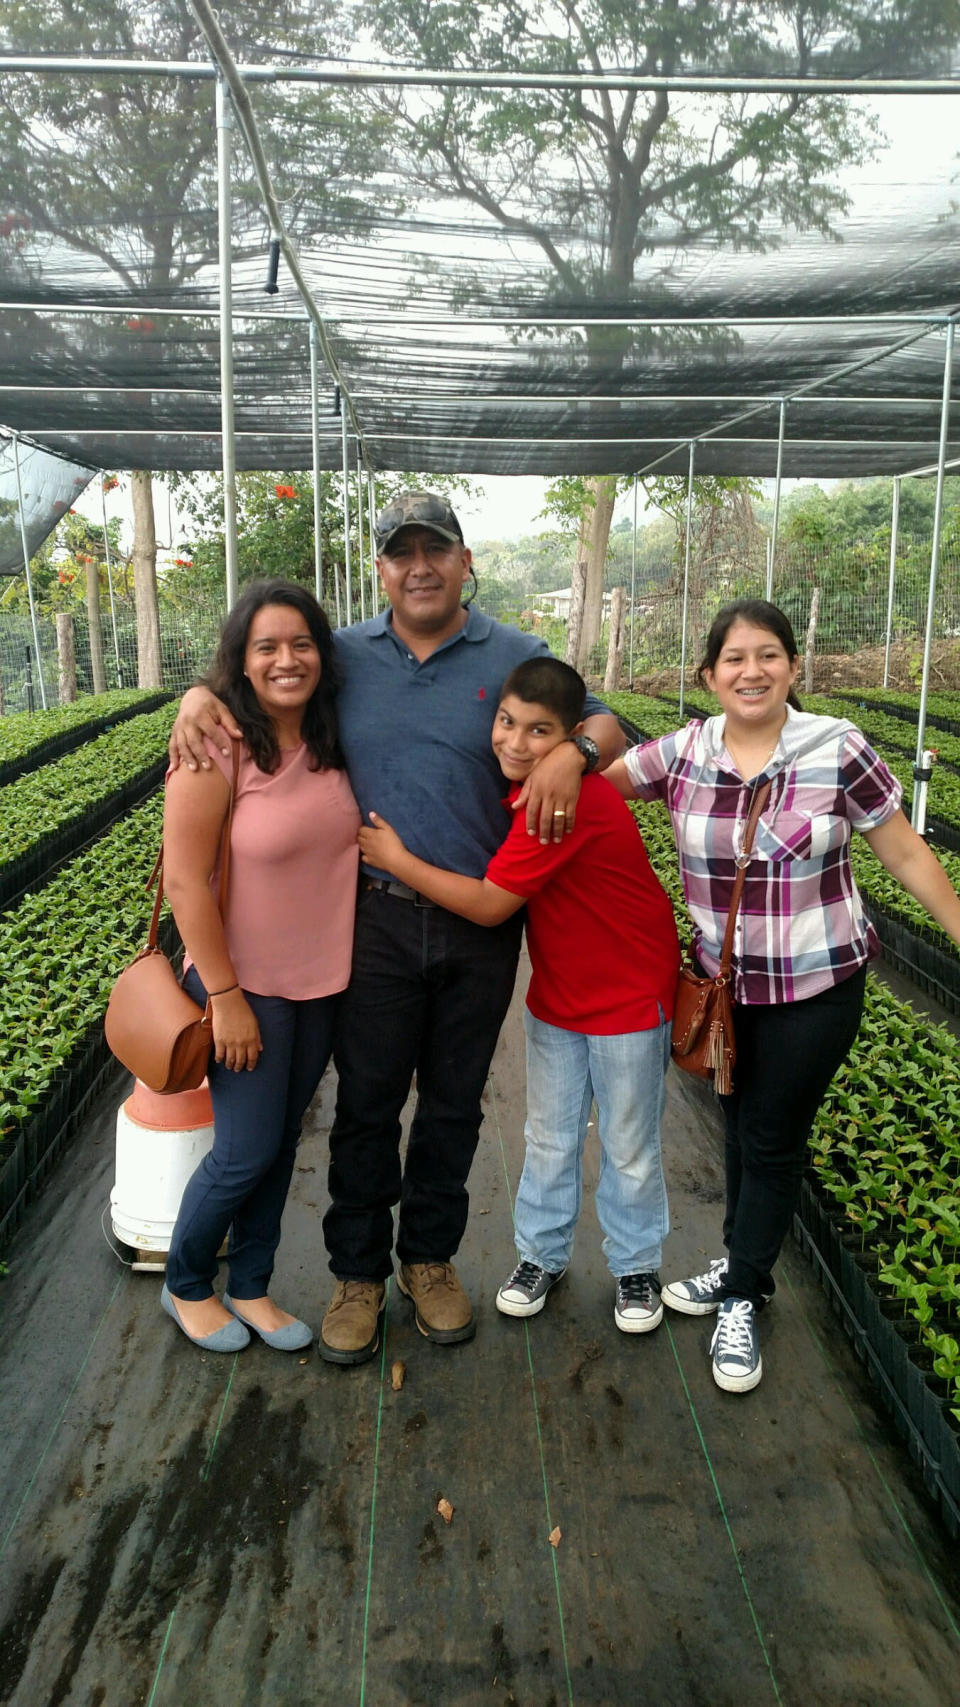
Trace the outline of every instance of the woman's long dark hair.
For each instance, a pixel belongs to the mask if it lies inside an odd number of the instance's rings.
[[[280,750],[272,719],[259,702],[244,669],[249,632],[254,616],[267,605],[290,606],[302,616],[317,646],[321,661],[321,675],[318,685],[303,709],[302,734],[311,757],[311,769],[345,767],[338,739],[335,701],[340,679],[328,619],[314,596],[303,586],[281,579],[264,579],[248,583],[224,624],[216,653],[203,681],[227,706],[243,731],[244,739],[259,769],[273,773],[280,764]]]
[[[730,629],[738,620],[769,632],[781,643],[791,663],[800,656],[790,621],[780,608],[765,600],[744,598],[730,603],[721,608],[714,619],[707,637],[704,655],[694,677],[698,685],[707,688],[703,672],[714,670]],[[792,688],[787,697],[787,702],[795,711],[802,708]]]

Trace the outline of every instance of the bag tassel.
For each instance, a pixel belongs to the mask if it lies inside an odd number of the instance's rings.
[[[718,1019],[711,1024],[709,1047],[709,1062],[714,1074],[714,1089],[718,1095],[730,1095],[732,1090],[731,1053],[727,1046],[723,1022]]]

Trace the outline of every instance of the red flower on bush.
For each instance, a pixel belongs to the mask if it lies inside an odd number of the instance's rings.
[[[189,568],[193,566],[192,560],[184,558],[177,558],[174,560],[175,566]]]
[[[115,489],[119,484],[119,477],[115,476],[104,476],[102,483],[102,489],[105,494]]]
[[[292,485],[288,485],[276,484],[275,491],[278,498],[286,500],[296,499],[298,495],[295,489]]]

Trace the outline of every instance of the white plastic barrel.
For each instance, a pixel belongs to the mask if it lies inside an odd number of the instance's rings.
[[[196,1090],[168,1095],[154,1094],[138,1079],[132,1094],[118,1110],[116,1140],[116,1177],[110,1200],[112,1225],[115,1236],[142,1258],[132,1266],[162,1273],[185,1185],[213,1142],[213,1116],[207,1080]]]

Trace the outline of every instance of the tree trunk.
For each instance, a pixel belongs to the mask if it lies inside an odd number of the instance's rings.
[[[572,572],[570,605],[568,616],[565,661],[576,669],[578,664],[584,613],[587,567],[587,560],[584,533],[586,509],[581,516],[576,556]]]
[[[99,564],[96,559],[88,556],[85,564],[86,602],[93,693],[100,694],[106,691],[106,680],[100,606]]]
[[[134,524],[133,554],[134,590],[137,620],[138,687],[145,688],[162,687],[161,657],[156,572],[156,537],[151,475],[149,471],[133,470],[131,478]]]
[[[585,560],[585,584],[583,618],[579,638],[576,666],[582,674],[588,669],[591,655],[599,640],[602,624],[605,571],[607,549],[616,493],[617,477],[613,475],[590,477],[586,483],[590,498],[581,520],[581,546]]]
[[[75,628],[73,614],[61,612],[56,614],[55,620],[57,644],[59,684],[59,699],[61,704],[73,703],[77,696],[75,641]]]
[[[809,619],[806,638],[804,684],[806,693],[812,693],[814,689],[814,666],[815,646],[820,597],[820,587],[814,587],[812,594]]]
[[[606,668],[603,686],[605,691],[615,691],[619,688],[625,635],[625,590],[621,585],[612,590],[608,651]]]

